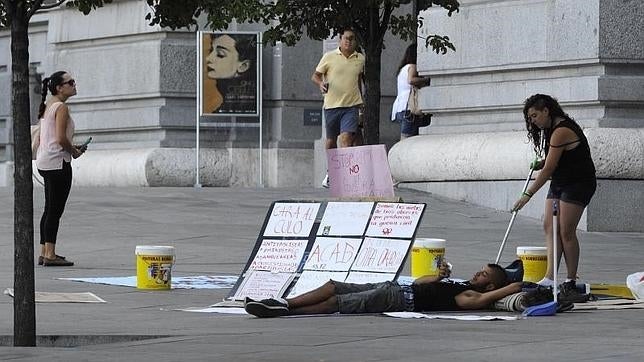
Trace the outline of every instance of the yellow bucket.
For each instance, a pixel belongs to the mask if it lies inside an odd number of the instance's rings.
[[[547,251],[546,247],[539,247],[519,246],[517,249],[517,257],[522,261],[524,272],[523,281],[527,281],[535,283],[539,281],[545,276],[547,268]]]
[[[173,246],[144,246],[136,246],[135,252],[136,258],[137,280],[137,289],[171,290],[171,272],[175,259],[175,251]]]
[[[426,275],[437,276],[439,273],[439,267],[444,257],[446,240],[445,239],[423,238],[416,238],[412,247],[411,256],[411,276],[415,278],[421,277]]]

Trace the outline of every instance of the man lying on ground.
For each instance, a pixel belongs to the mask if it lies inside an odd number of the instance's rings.
[[[505,270],[497,264],[487,264],[468,281],[460,282],[445,280],[451,273],[444,261],[440,267],[439,276],[426,276],[416,279],[412,285],[401,285],[396,282],[357,284],[345,283],[331,280],[320,287],[316,289],[291,299],[265,299],[258,302],[246,297],[245,310],[250,314],[263,318],[291,315],[340,313],[347,314],[373,313],[406,311],[413,312],[468,310],[487,309],[495,302],[509,295],[521,292],[522,282],[507,283]]]

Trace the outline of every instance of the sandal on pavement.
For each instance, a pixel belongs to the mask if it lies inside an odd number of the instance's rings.
[[[43,258],[43,266],[72,266],[75,264],[74,263],[65,259],[58,258],[51,259],[44,257]]]
[[[39,256],[38,259],[38,265],[43,265],[43,261],[44,257],[43,256]],[[56,253],[56,257],[57,259],[61,259],[65,260],[66,258],[64,256],[58,255]]]

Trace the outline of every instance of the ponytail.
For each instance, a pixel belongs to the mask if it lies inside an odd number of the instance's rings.
[[[44,114],[46,108],[46,104],[45,104],[48,88],[48,84],[50,80],[50,78],[45,78],[42,82],[42,86],[41,93],[42,97],[41,102],[39,107],[38,118],[39,119],[41,119]]]
[[[41,119],[46,109],[46,103],[45,103],[48,89],[53,96],[57,94],[57,87],[63,83],[63,75],[68,72],[62,71],[57,71],[50,75],[50,77],[44,79],[42,83],[41,95],[42,95],[41,103],[39,107],[38,119]]]

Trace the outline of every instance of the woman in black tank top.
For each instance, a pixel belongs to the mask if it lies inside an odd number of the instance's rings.
[[[589,144],[580,126],[567,114],[563,111],[557,100],[548,95],[536,94],[527,99],[524,104],[523,112],[529,140],[533,143],[536,154],[546,156],[545,161],[540,161],[533,168],[540,171],[532,184],[514,205],[513,211],[521,209],[540,188],[550,179],[550,186],[545,206],[544,219],[544,227],[546,243],[548,250],[548,266],[545,278],[538,283],[550,287],[553,283],[553,270],[552,249],[553,245],[552,228],[553,203],[556,199],[559,203],[558,230],[558,259],[563,254],[567,268],[567,280],[562,286],[562,298],[569,296],[574,299],[575,288],[579,258],[579,244],[576,232],[582,213],[590,201],[596,189],[595,168],[591,157]]]

